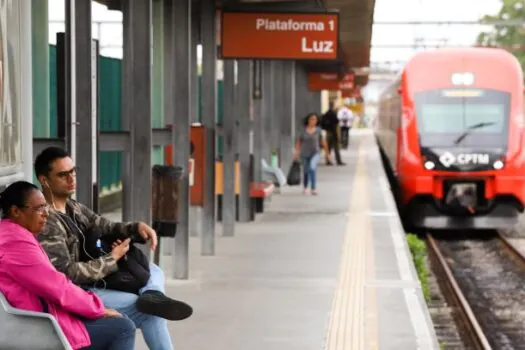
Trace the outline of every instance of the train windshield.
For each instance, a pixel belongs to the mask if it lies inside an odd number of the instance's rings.
[[[483,89],[441,89],[416,93],[415,99],[416,105],[416,118],[418,126],[421,147],[440,147],[456,146],[469,147],[473,146],[482,147],[501,147],[506,145],[509,118],[510,102],[510,93],[500,91]]]

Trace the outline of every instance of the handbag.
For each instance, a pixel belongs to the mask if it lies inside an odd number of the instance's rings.
[[[290,186],[295,186],[300,185],[301,181],[301,166],[300,162],[296,161],[293,161],[288,173],[287,180],[287,184]]]

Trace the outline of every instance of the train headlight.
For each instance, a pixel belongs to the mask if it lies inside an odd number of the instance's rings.
[[[493,163],[493,165],[494,169],[498,170],[502,169],[504,165],[502,161],[498,160]]]
[[[434,169],[435,165],[432,161],[426,161],[424,164],[425,169],[430,170]]]

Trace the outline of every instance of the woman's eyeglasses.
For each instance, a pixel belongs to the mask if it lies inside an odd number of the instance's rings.
[[[41,205],[37,206],[24,206],[24,208],[30,209],[35,212],[40,214],[44,214],[48,213],[50,209],[50,205],[46,203],[46,204]]]

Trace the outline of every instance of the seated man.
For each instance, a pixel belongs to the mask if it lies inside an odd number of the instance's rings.
[[[93,242],[91,238],[86,236],[98,231],[102,236],[113,235],[125,238],[141,238],[150,242],[152,251],[157,247],[157,237],[155,231],[143,222],[133,223],[114,223],[98,215],[85,206],[71,199],[70,195],[76,191],[76,168],[69,154],[61,148],[49,147],[37,156],[35,163],[35,172],[44,194],[51,208],[46,226],[39,236],[39,240],[54,266],[69,277],[74,283],[88,289],[92,289],[103,301],[106,307],[115,309],[127,315],[143,333],[146,342],[150,349],[161,350],[173,348],[167,325],[166,320],[182,320],[192,315],[192,308],[184,303],[167,297],[164,293],[164,276],[162,270],[154,264],[150,264],[150,278],[146,286],[139,291],[138,295],[104,288],[104,278],[118,270],[117,261],[125,255],[129,244],[128,239],[119,245],[116,245],[110,253],[88,261],[81,261],[80,255],[89,256],[86,249],[86,242]]]

